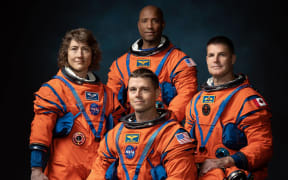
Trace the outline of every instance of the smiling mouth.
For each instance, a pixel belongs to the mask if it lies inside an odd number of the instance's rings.
[[[84,63],[84,60],[83,59],[77,59],[73,61],[76,63],[82,63],[80,64]]]
[[[144,101],[134,101],[135,104],[140,104],[144,103]]]
[[[222,67],[223,66],[213,66],[210,68],[217,69],[218,69]]]

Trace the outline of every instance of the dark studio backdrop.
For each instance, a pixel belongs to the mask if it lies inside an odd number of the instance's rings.
[[[13,40],[5,33],[3,37],[8,39],[6,45],[9,59],[5,62],[12,72],[4,81],[4,90],[1,102],[3,112],[14,115],[13,128],[17,123],[19,130],[18,139],[24,140],[24,146],[18,145],[19,154],[24,155],[24,169],[18,165],[15,170],[23,172],[24,179],[29,179],[30,174],[29,153],[28,147],[30,130],[30,124],[33,118],[33,94],[41,85],[57,73],[57,55],[61,40],[67,31],[79,27],[84,27],[92,31],[99,42],[103,55],[100,69],[97,73],[103,82],[107,83],[107,74],[112,61],[127,51],[129,46],[139,37],[137,26],[138,13],[145,5],[152,4],[158,6],[163,10],[166,23],[164,34],[168,36],[173,43],[194,59],[198,66],[198,81],[200,85],[209,77],[205,60],[205,46],[209,38],[216,35],[224,35],[230,37],[235,45],[237,57],[235,68],[236,73],[244,73],[248,75],[252,84],[261,92],[271,106],[273,115],[272,123],[274,143],[274,155],[269,167],[269,179],[280,179],[285,174],[285,169],[281,162],[288,160],[284,150],[287,149],[286,120],[284,114],[286,110],[287,94],[284,89],[285,81],[285,71],[287,45],[286,41],[287,23],[287,17],[284,13],[284,4],[276,2],[229,1],[212,1],[189,0],[169,1],[165,0],[155,1],[118,1],[114,0],[98,1],[77,1],[60,1],[53,3],[49,1],[25,1],[18,4],[10,3],[11,12],[15,17],[7,18],[8,14],[1,13],[5,23],[9,25],[3,29],[13,34]],[[13,160],[11,167],[15,165]]]

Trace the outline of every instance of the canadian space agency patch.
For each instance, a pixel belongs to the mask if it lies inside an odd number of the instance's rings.
[[[209,104],[204,104],[202,107],[202,111],[203,115],[207,116],[208,115],[210,114],[210,109],[211,109]]]

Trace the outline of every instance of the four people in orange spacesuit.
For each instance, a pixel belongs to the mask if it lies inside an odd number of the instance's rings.
[[[35,94],[34,108],[35,116],[31,126],[30,146],[31,152],[31,164],[32,170],[31,179],[80,179],[149,179],[197,179],[196,164],[198,168],[199,179],[249,178],[264,179],[267,175],[267,164],[272,155],[272,137],[270,121],[271,115],[267,103],[262,96],[251,87],[246,76],[242,74],[234,75],[233,66],[236,58],[232,41],[225,37],[214,37],[207,43],[207,64],[209,72],[212,76],[202,87],[201,91],[195,95],[197,89],[196,64],[191,58],[174,46],[162,32],[165,25],[162,11],[154,6],[145,6],[139,14],[138,28],[141,38],[131,45],[129,52],[114,61],[110,68],[107,86],[103,85],[92,71],[98,68],[101,54],[97,42],[91,32],[83,28],[72,30],[65,35],[59,52],[58,63],[60,70],[53,79],[44,84]],[[185,130],[179,123],[185,118],[185,106],[186,110]],[[125,107],[127,116],[122,117],[121,123],[117,124],[119,119],[122,115]],[[50,154],[49,159],[45,160],[46,154]],[[45,173],[41,172],[45,166]]]

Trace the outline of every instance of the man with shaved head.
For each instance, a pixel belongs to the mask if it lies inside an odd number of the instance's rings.
[[[150,5],[145,7],[140,11],[138,23],[138,27],[139,33],[142,38],[143,42],[142,49],[147,49],[156,47],[160,44],[163,28],[164,30],[165,24],[163,17],[163,13],[161,9],[157,7],[153,6]],[[150,20],[152,22],[147,22]]]
[[[169,40],[167,36],[162,35],[165,25],[163,13],[161,9],[155,6],[150,5],[145,7],[139,12],[138,30],[141,37],[133,43],[128,52],[115,60],[110,67],[110,71],[108,74],[108,80],[107,85],[118,95],[118,99],[127,110],[127,113],[134,111],[130,104],[129,99],[127,99],[127,94],[128,78],[133,71],[139,68],[146,68],[151,70],[158,76],[161,93],[155,104],[157,108],[169,109],[175,117],[180,123],[184,119],[185,111],[185,107],[188,102],[197,91],[197,76],[196,63],[186,54],[172,44]]]

